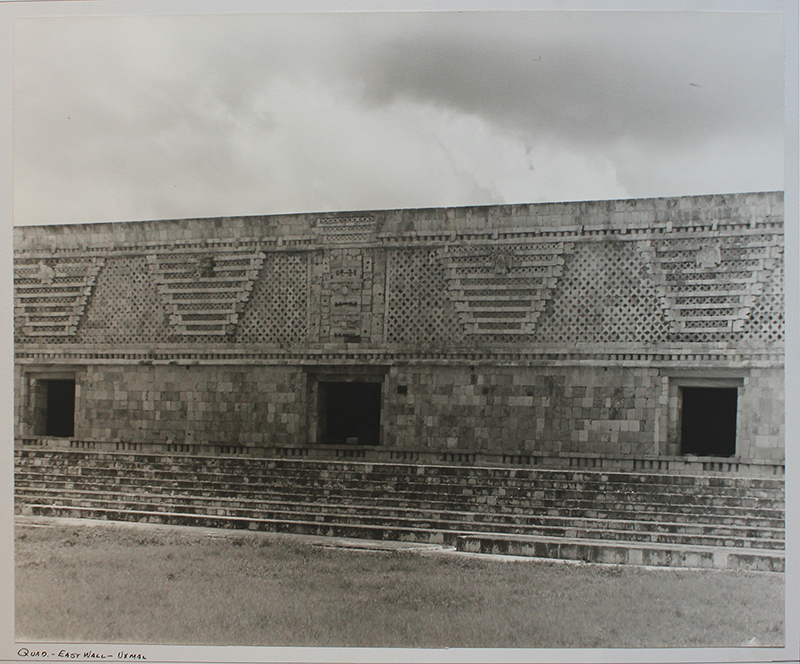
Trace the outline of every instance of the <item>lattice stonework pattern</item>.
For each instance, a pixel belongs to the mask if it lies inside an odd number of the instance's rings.
[[[75,334],[98,274],[105,262],[103,257],[65,257],[49,259],[21,259],[15,263],[15,331],[29,337],[70,337]]]
[[[308,339],[308,276],[309,270],[308,253],[282,252],[271,252],[266,254],[260,275],[254,286],[250,300],[237,330],[236,341],[247,343],[273,343],[283,345],[305,343]]]
[[[689,233],[682,233],[672,239],[653,241],[652,262],[653,275],[669,313],[673,334],[682,340],[703,341],[740,336],[756,304],[780,262],[781,248],[774,235],[758,232],[744,234],[728,235],[721,234],[713,237],[694,237]]]
[[[440,260],[446,276],[447,285],[466,334],[490,339],[496,337],[503,341],[526,337],[534,332],[540,316],[558,284],[563,272],[565,257],[575,249],[573,243],[557,242],[541,242],[521,244],[492,244],[446,248],[440,252]]]
[[[176,248],[173,252],[148,255],[148,265],[158,284],[158,289],[164,301],[174,332],[180,335],[197,335],[208,336],[231,335],[234,331],[240,314],[249,298],[253,282],[262,266],[264,253],[246,249],[200,248],[185,249]]]
[[[169,327],[163,304],[148,268],[146,257],[142,255],[108,257],[104,268],[99,274],[83,320],[75,337],[76,343],[111,343],[115,344],[136,343],[155,343],[168,341]]]
[[[755,338],[771,342],[784,340],[784,270],[782,262],[765,284],[763,293],[757,297],[749,318],[744,325],[743,333],[746,337]]]
[[[439,258],[439,251],[431,249],[403,249],[389,252],[387,286],[387,302],[385,335],[388,343],[434,344],[441,343],[461,343],[464,338],[464,329],[457,316],[453,302],[449,297],[444,268]]]
[[[553,299],[541,321],[537,340],[546,343],[664,341],[668,333],[668,325],[658,292],[650,280],[640,242],[584,242],[577,246],[574,254],[568,261],[561,289]]]
[[[314,229],[321,243],[325,245],[371,242],[375,240],[376,220],[371,214],[351,217],[322,217],[317,220]]]

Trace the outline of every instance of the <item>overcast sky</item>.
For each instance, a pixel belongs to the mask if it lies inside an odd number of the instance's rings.
[[[14,212],[16,225],[282,213],[664,196],[783,189],[783,25],[777,14],[468,12],[462,13],[321,14],[17,19],[15,29],[14,97]]]

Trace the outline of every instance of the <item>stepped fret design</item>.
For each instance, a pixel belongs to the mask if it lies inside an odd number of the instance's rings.
[[[781,248],[772,236],[762,234],[709,237],[693,237],[689,233],[671,239],[652,242],[651,269],[670,319],[673,333],[694,336],[700,341],[723,334],[740,334],[749,319],[755,303],[780,260]]]
[[[263,264],[265,254],[246,249],[206,249],[177,249],[173,253],[153,254],[148,255],[148,266],[157,281],[159,293],[164,301],[171,325],[178,334],[212,336],[229,335],[234,332],[240,315],[250,296],[254,282]]]
[[[467,335],[528,335],[534,332],[541,313],[552,296],[562,276],[565,261],[564,255],[573,252],[573,243],[544,242],[519,245],[497,244],[440,249],[439,256],[444,269],[450,293]]]
[[[67,337],[75,334],[98,275],[105,262],[104,258],[67,257],[55,259],[18,261],[15,267],[15,330],[31,337]]]

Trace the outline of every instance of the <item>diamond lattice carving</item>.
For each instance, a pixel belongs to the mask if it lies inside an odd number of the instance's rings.
[[[198,248],[194,249],[177,249],[172,253],[148,254],[148,265],[157,282],[173,330],[179,335],[194,335],[215,336],[232,334],[252,289],[252,284],[263,264],[264,254],[245,249]]]
[[[376,219],[369,215],[350,217],[322,217],[316,221],[315,230],[324,245],[361,243],[375,240],[376,226]]]
[[[49,259],[21,259],[15,263],[15,329],[28,337],[67,337],[75,335],[97,276],[105,262],[103,257],[65,257]]]
[[[743,332],[745,336],[771,342],[783,341],[784,337],[784,272],[782,261],[764,285],[763,293],[757,297],[749,318],[744,325]]]
[[[86,312],[75,338],[77,343],[111,343],[115,344],[164,342],[169,340],[170,332],[163,305],[154,280],[150,273],[145,256],[137,255],[109,257],[100,273],[86,308]]]
[[[441,251],[440,256],[450,294],[454,301],[459,318],[468,336],[478,335],[489,338],[501,335],[501,341],[512,340],[517,336],[524,337],[534,332],[539,318],[562,276],[565,255],[573,251],[573,243],[543,242],[526,244],[502,244],[455,247],[449,247]]]
[[[448,295],[447,284],[443,266],[438,259],[438,251],[429,249],[402,249],[391,252],[388,265],[387,307],[385,336],[388,343],[431,344],[461,342],[463,338],[463,329]]]
[[[577,245],[573,255],[569,257],[559,292],[553,297],[541,319],[536,340],[545,343],[603,342],[625,342],[662,341],[666,339],[669,328],[659,294],[649,277],[646,266],[646,256],[634,242],[591,242]]]
[[[236,340],[245,343],[273,343],[288,345],[306,342],[308,335],[308,253],[271,252],[266,254],[259,277],[254,286],[250,301],[243,315],[237,331]]]

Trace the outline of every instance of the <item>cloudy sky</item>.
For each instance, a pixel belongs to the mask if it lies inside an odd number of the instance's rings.
[[[783,189],[783,52],[781,16],[775,14],[531,12],[408,13],[17,18],[14,50],[14,220],[16,224],[59,223],[641,197]]]

